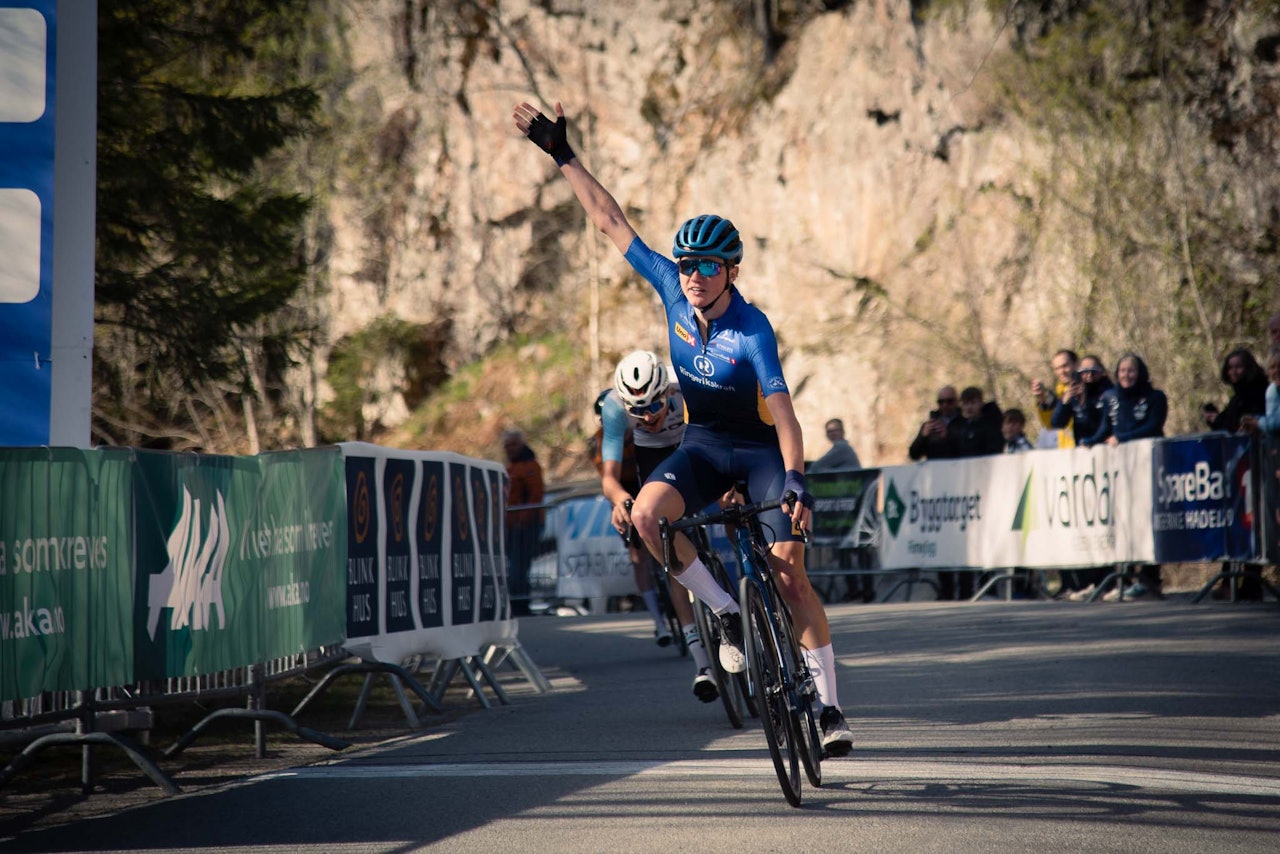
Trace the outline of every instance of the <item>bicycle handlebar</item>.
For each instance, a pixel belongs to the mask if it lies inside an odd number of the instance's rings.
[[[663,524],[671,531],[675,532],[695,527],[713,524],[735,524],[753,516],[776,509],[794,505],[798,497],[794,491],[789,490],[780,498],[742,505],[732,504],[718,512],[706,513],[687,516],[673,522],[663,520]],[[804,542],[808,542],[808,531],[803,531],[801,535]]]

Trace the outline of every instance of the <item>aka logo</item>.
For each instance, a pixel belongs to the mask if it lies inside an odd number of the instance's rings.
[[[222,591],[223,574],[229,549],[230,534],[224,498],[221,493],[215,490],[217,505],[209,508],[207,529],[203,528],[204,522],[200,499],[194,499],[184,485],[181,515],[167,541],[169,561],[163,572],[150,578],[148,590],[148,632],[155,639],[162,608],[171,608],[169,631],[176,631],[188,627],[193,631],[211,628],[210,609],[216,605],[219,629],[225,629],[226,617]]]
[[[710,377],[714,375],[715,371],[715,366],[711,359],[704,354],[700,354],[694,358],[693,364],[697,371],[702,375],[706,377]]]

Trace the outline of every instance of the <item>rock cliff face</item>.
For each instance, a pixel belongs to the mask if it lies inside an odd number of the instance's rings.
[[[1026,387],[1057,347],[1078,342],[1088,285],[1079,262],[1089,240],[1043,204],[1045,180],[1055,172],[1041,137],[992,106],[990,65],[1008,49],[1009,31],[980,4],[950,4],[921,21],[906,0],[878,0],[814,7],[768,66],[743,3],[654,0],[439,3],[428,0],[374,0],[345,7],[354,77],[348,92],[353,128],[343,153],[343,178],[329,210],[334,228],[329,312],[334,342],[385,314],[450,330],[444,363],[455,369],[514,333],[564,332],[582,348],[574,375],[558,378],[583,422],[616,357],[637,346],[666,351],[660,307],[648,288],[589,225],[553,164],[514,129],[510,109],[523,99],[549,110],[562,100],[579,157],[620,201],[643,239],[665,252],[680,221],[715,211],[733,219],[747,239],[740,287],[774,322],[811,459],[826,450],[820,425],[828,416],[844,417],[850,438],[866,464],[899,462],[939,384],[979,385],[1007,406],[1028,406]],[[402,368],[382,371],[375,415],[389,427],[405,419]],[[464,451],[492,454],[493,429],[471,433]]]

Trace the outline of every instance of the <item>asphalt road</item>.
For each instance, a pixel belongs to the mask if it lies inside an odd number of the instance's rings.
[[[408,852],[415,851],[679,852],[829,851],[924,852],[1273,852],[1280,827],[1280,606],[1171,601],[1081,605],[1047,602],[850,605],[830,606],[842,699],[858,741],[852,757],[824,762],[824,787],[805,789],[802,809],[789,808],[778,789],[759,726],[731,730],[719,705],[700,705],[689,692],[693,666],[654,645],[646,621],[627,616],[524,619],[519,630],[523,644],[554,684],[551,694],[536,695],[515,671],[503,671],[513,704],[469,714],[424,734],[209,792],[175,797],[102,818],[25,834],[0,845],[10,851]]]

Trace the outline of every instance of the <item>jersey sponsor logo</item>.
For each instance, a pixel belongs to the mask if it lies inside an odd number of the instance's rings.
[[[673,482],[677,479],[675,474],[671,472],[664,473],[664,478],[668,480]]]
[[[715,366],[711,359],[704,354],[700,354],[694,358],[693,363],[696,370],[702,375],[709,378],[715,374]]]
[[[732,393],[736,391],[736,387],[732,385],[724,385],[715,381],[698,375],[681,364],[677,369],[682,376],[686,378],[692,383],[698,386],[724,392]]]
[[[774,377],[769,379],[768,386],[771,390],[780,390],[786,388],[786,384],[784,379],[780,377]]]
[[[695,340],[691,333],[687,330],[677,321],[674,326],[674,330],[677,336],[687,344],[691,346],[696,346]]]

